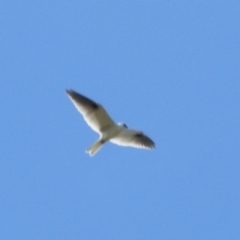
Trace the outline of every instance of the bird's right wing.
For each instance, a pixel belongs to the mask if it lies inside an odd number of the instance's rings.
[[[111,126],[115,124],[103,107],[99,104],[84,96],[78,93],[73,90],[66,90],[66,92],[69,97],[75,106],[82,115],[88,125],[95,131],[99,133]]]
[[[126,146],[138,148],[152,149],[155,148],[155,143],[148,137],[141,132],[139,131],[134,130],[124,129],[120,134],[109,140],[112,142],[118,145],[122,146]]]

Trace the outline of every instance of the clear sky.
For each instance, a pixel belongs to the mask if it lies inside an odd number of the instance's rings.
[[[1,26],[0,35],[0,67],[1,108],[0,127],[1,139],[0,150],[0,240],[53,240],[78,239],[165,240],[240,239],[240,99],[240,1],[150,1],[123,0],[113,1],[70,0],[30,1],[2,0],[0,15]],[[65,89],[73,89],[101,103],[116,121],[126,123],[129,128],[141,130],[155,141],[156,149],[152,151],[121,147],[108,143],[92,159],[84,152],[99,137],[86,124],[65,94]]]

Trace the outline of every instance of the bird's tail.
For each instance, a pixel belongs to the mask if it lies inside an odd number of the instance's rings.
[[[96,142],[90,147],[86,150],[86,154],[87,153],[91,156],[95,155],[101,148],[105,142],[104,140],[100,139]]]

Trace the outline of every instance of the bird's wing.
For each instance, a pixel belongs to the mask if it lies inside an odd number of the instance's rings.
[[[112,142],[118,145],[125,146],[140,148],[152,149],[155,148],[155,143],[148,137],[141,132],[139,131],[124,129],[120,134],[110,140]]]
[[[99,133],[106,129],[114,124],[115,124],[103,107],[99,104],[82,95],[78,93],[73,90],[66,90],[66,92],[69,97],[75,106],[82,115],[85,120],[90,127],[95,131]]]

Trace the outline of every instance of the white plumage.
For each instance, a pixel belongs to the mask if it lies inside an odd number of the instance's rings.
[[[66,92],[69,97],[75,106],[82,115],[87,124],[96,132],[100,135],[99,139],[86,151],[92,157],[102,147],[105,142],[109,141],[118,145],[125,146],[140,148],[151,149],[155,147],[154,142],[150,138],[143,134],[143,132],[134,130],[129,130],[125,124],[116,124],[101,105],[82,95],[78,93],[73,90],[67,90]]]

